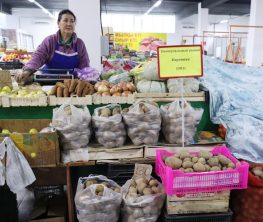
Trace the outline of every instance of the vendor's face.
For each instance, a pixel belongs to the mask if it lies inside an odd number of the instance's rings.
[[[73,34],[73,33],[75,29],[75,22],[74,17],[70,14],[63,14],[60,21],[58,23],[59,28],[61,32],[61,33],[72,34]]]

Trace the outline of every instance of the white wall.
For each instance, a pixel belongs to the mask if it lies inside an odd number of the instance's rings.
[[[57,31],[57,24],[56,19],[52,19],[45,14],[43,12],[41,9],[28,9],[14,8],[12,11],[12,15],[7,15],[1,16],[0,28],[9,29],[15,29],[19,30],[24,33],[29,34],[33,36],[34,46],[35,49],[43,40],[46,36],[53,34]]]

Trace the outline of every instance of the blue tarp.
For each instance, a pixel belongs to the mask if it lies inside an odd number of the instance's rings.
[[[263,68],[259,67],[251,67],[244,65],[226,63],[210,57],[205,57],[204,62],[204,76],[201,81],[204,86],[209,89],[210,97],[210,114],[212,122],[217,124],[221,123],[227,127],[227,132],[226,141],[228,145],[235,157],[253,162],[263,163]]]

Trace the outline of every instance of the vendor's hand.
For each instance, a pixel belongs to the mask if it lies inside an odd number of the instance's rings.
[[[33,80],[33,74],[29,71],[22,71],[24,72],[17,73],[15,77],[15,79],[19,84],[23,85],[30,84]]]

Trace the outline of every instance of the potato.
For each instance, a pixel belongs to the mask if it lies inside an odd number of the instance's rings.
[[[211,167],[209,165],[205,164],[205,167],[206,171],[210,171]]]
[[[185,159],[183,158],[191,157],[190,153],[187,151],[181,151],[179,152],[180,158],[181,159]]]
[[[135,180],[136,185],[138,185],[142,183],[148,184],[148,180],[147,179],[143,177],[140,177]]]
[[[142,194],[144,189],[145,187],[146,189],[147,184],[143,183],[139,183],[137,186],[138,193]]]
[[[144,188],[142,193],[144,194],[142,195],[151,195],[153,193],[151,188],[146,188],[148,187]]]
[[[158,186],[159,183],[158,180],[154,179],[152,179],[149,181],[149,185],[152,186]]]
[[[115,107],[112,111],[112,115],[120,114],[120,108],[119,107]]]
[[[226,157],[222,155],[218,155],[218,159],[221,164],[223,165],[227,165],[232,162],[231,161],[231,160]]]
[[[192,168],[193,164],[192,162],[188,161],[182,163],[184,164],[182,165],[184,169],[188,168]]]
[[[102,184],[98,184],[96,187],[96,192],[103,192],[104,190],[104,186]]]
[[[199,159],[199,158],[195,156],[196,157],[192,157],[192,161],[193,163],[197,163]]]
[[[105,117],[107,117],[111,116],[111,110],[108,108],[102,108],[100,111],[100,116]]]
[[[183,162],[187,162],[187,161],[191,162],[191,158],[189,157],[186,158],[185,159],[184,157]]]
[[[205,159],[206,160],[207,160],[212,157],[213,157],[213,154],[208,151],[200,151],[199,155],[198,156]]]
[[[202,158],[199,158],[197,162],[203,164],[203,165],[207,163],[206,162],[205,158],[201,157]]]
[[[137,188],[136,187],[132,187],[132,185],[129,189],[129,193],[137,193]]]
[[[151,211],[151,206],[147,206],[143,208],[143,212],[146,216],[150,215]]]
[[[118,187],[114,188],[114,191],[118,193],[122,192],[120,191],[122,190]]]
[[[177,158],[178,157],[171,156],[169,157],[167,157],[165,161],[165,163],[166,165],[171,167],[173,169],[179,169],[182,165],[182,160]]]
[[[214,167],[211,167],[210,171],[221,171],[221,168],[217,166],[212,166]]]
[[[152,186],[151,188],[153,192],[153,193],[158,194],[156,193],[160,193],[160,189],[156,186]]]
[[[187,168],[183,171],[186,173],[191,173],[195,171],[191,168]]]
[[[206,169],[204,165],[200,163],[195,163],[193,166],[194,171],[197,172],[205,172]]]
[[[218,157],[213,157],[209,159],[208,158],[207,164],[208,162],[209,166],[213,167],[214,166],[218,166],[219,165],[219,161]]]
[[[231,162],[228,164],[228,168],[230,168],[234,169],[235,168],[235,164]]]

